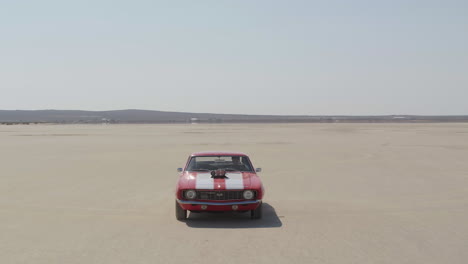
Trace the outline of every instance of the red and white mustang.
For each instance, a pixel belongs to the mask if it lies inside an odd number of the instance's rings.
[[[261,172],[260,168],[254,169],[249,157],[245,153],[231,152],[200,152],[190,155],[184,168],[179,168],[180,176],[177,184],[176,193],[176,206],[175,204],[176,217],[179,221],[187,218],[187,211],[195,212],[232,211],[244,212],[251,211],[251,219],[260,219],[262,216],[262,200],[264,193],[264,189],[261,181],[256,172]]]

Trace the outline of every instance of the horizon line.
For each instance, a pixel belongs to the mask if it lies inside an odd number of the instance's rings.
[[[447,116],[468,116],[468,114],[394,114],[396,113],[388,114],[313,114],[315,115],[307,114],[250,114],[228,113],[199,112],[175,111],[147,109],[129,108],[127,109],[98,110],[69,109],[0,109],[0,111],[72,111],[95,112],[104,112],[127,111],[142,111],[157,112],[174,113],[197,114],[203,114],[226,115],[231,115],[254,116],[300,116],[313,117],[322,116],[326,117],[343,116],[351,117],[368,116],[372,117],[385,116],[440,116],[440,117]]]

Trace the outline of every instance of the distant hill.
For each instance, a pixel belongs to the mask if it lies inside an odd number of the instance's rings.
[[[228,114],[197,113],[179,112],[173,112],[130,109],[132,110],[94,111],[68,110],[0,110],[0,123],[6,124],[21,123],[238,123],[262,123],[269,122],[288,123],[293,122],[298,123],[321,122],[468,122],[468,116],[417,116],[409,115],[397,116],[393,115],[383,116],[309,116],[305,115],[301,116],[287,115],[250,115]]]

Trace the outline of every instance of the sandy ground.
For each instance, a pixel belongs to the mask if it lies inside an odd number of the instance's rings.
[[[0,126],[0,263],[208,263],[401,263],[468,263],[468,124],[275,124],[251,125],[62,125]],[[203,150],[233,150],[249,153],[256,167],[263,167],[262,177],[266,190],[264,219],[258,221],[250,220],[248,215],[192,214],[186,222],[175,221],[173,189],[177,179],[176,167],[181,167],[190,153]]]

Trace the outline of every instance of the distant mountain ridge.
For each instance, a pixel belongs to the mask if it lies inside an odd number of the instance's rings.
[[[0,110],[0,123],[8,124],[15,123],[233,123],[237,122],[244,123],[254,123],[275,122],[282,123],[299,122],[303,123],[316,122],[468,122],[468,115],[452,116],[426,116],[404,115],[362,116],[319,116],[297,115],[255,115],[233,114],[198,113],[180,112],[173,112],[150,110],[130,109],[126,110],[96,111],[72,110]]]
[[[174,112],[147,110],[129,109],[127,110],[95,111],[73,110],[0,110],[0,122],[37,122],[60,123],[100,123],[104,121],[108,122],[125,123],[176,123],[193,122],[233,120],[271,119],[275,119],[275,116],[259,115],[246,115],[224,114]]]

